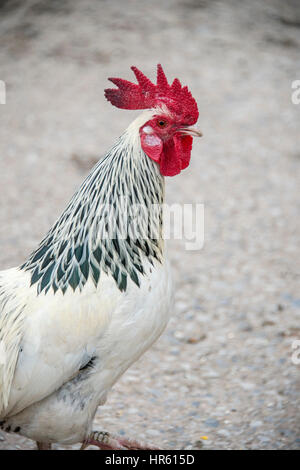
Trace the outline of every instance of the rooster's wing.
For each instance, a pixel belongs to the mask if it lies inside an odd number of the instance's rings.
[[[110,282],[103,280],[101,295],[92,282],[88,282],[82,291],[69,289],[64,295],[59,291],[55,294],[50,290],[46,293],[37,294],[36,286],[30,286],[30,276],[28,272],[14,268],[9,270],[0,272],[0,417],[16,414],[31,404],[41,400],[55,391],[77,374],[80,368],[84,366],[92,356],[96,346],[109,324],[113,311],[120,300],[115,291],[111,293],[113,287]]]

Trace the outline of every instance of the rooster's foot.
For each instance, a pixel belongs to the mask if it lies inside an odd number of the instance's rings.
[[[90,445],[98,446],[102,450],[159,450],[152,446],[142,444],[134,440],[122,438],[111,434],[107,432],[99,431],[93,431],[90,435],[82,444],[80,450],[83,450]]]
[[[38,442],[37,440],[36,445],[37,443],[37,449],[40,450],[51,450],[51,443]]]

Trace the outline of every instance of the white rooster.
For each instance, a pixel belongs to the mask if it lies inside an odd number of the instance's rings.
[[[22,266],[0,272],[0,426],[4,431],[18,433],[36,441],[39,449],[49,449],[54,442],[66,444],[81,442],[83,448],[92,443],[102,449],[129,449],[146,448],[134,441],[117,437],[105,432],[92,430],[93,419],[99,405],[105,402],[108,391],[129,366],[141,356],[161,334],[170,318],[171,285],[162,236],[162,206],[164,199],[164,176],[176,175],[189,164],[193,138],[202,134],[190,126],[198,120],[198,111],[196,102],[186,87],[182,87],[177,78],[169,85],[161,66],[158,65],[156,86],[136,68],[132,67],[139,84],[116,78],[109,78],[118,88],[105,90],[105,96],[115,106],[125,109],[146,109],[128,128],[104,157],[96,165],[75,194],[63,213],[34,252]],[[132,210],[139,207],[135,216]]]

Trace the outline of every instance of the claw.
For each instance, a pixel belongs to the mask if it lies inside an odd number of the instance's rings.
[[[93,445],[98,447],[103,450],[160,450],[156,447],[142,444],[134,440],[122,438],[113,435],[107,432],[99,431],[93,431],[90,435],[82,444],[80,450],[85,450],[89,445]]]

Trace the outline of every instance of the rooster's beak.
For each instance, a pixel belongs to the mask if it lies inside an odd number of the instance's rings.
[[[186,135],[190,135],[194,137],[201,137],[203,135],[202,132],[197,129],[189,127],[187,128],[181,128],[180,130],[182,134]]]

